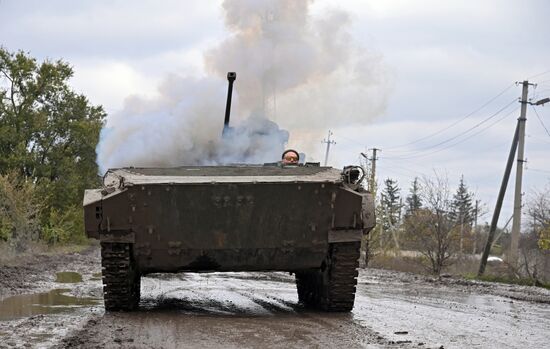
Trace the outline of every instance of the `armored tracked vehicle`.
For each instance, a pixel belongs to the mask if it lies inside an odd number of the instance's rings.
[[[362,238],[375,224],[373,198],[360,185],[363,173],[360,167],[348,167],[342,170],[311,164],[287,166],[278,163],[262,165],[205,166],[188,166],[173,168],[122,168],[109,170],[104,177],[103,188],[86,190],[84,200],[85,226],[88,237],[100,239],[103,274],[105,310],[132,310],[138,306],[140,295],[140,277],[149,273],[201,272],[218,271],[286,271],[295,273],[299,299],[304,305],[330,311],[351,311],[354,301],[360,243]]]

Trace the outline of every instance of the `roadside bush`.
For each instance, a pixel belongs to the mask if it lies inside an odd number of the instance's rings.
[[[39,222],[40,206],[36,196],[36,188],[34,184],[14,172],[4,175],[0,175],[0,239],[7,241],[18,250],[23,250],[28,242],[38,237],[40,227]]]
[[[9,237],[10,237],[12,229],[12,227],[7,218],[3,217],[0,212],[0,241],[8,241]]]
[[[399,252],[389,252],[387,253],[381,253],[374,256],[370,262],[369,267],[376,268],[399,271],[402,272],[407,272],[419,274],[426,274],[427,270],[425,267],[426,263],[428,263],[426,257],[422,256],[411,257],[405,256],[401,256]]]
[[[63,209],[51,208],[47,203],[47,198],[43,189],[14,172],[4,175],[0,175],[0,241],[6,242],[18,251],[24,250],[30,241],[36,241],[40,239],[49,244],[68,243],[82,244],[86,242],[84,231],[82,208],[78,205],[73,205]]]
[[[42,240],[51,245],[69,243],[74,243],[81,244],[86,242],[86,238],[84,232],[84,227],[82,213],[82,208],[78,206],[73,206],[62,211],[57,209],[50,210],[47,218],[47,222],[43,227],[41,235]]]

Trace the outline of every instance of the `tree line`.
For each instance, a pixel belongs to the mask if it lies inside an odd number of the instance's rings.
[[[97,186],[99,182],[95,151],[106,114],[101,106],[92,105],[84,95],[73,90],[68,83],[73,75],[73,69],[67,62],[47,60],[40,62],[23,51],[11,52],[0,46],[0,240],[7,241],[21,249],[27,241],[39,239],[50,243],[63,242],[80,242],[85,240],[81,205],[84,189]]]
[[[473,228],[474,222],[479,213],[479,205],[475,205],[475,195],[468,188],[463,175],[453,196],[451,192],[447,178],[436,174],[435,178],[416,178],[411,182],[408,194],[403,201],[401,190],[396,180],[388,178],[384,181],[379,196],[379,203],[377,208],[378,226],[370,240],[371,254],[379,250],[386,250],[391,249],[416,251],[423,255],[428,262],[432,272],[439,274],[456,253],[476,252],[477,247],[473,242],[476,238]]]
[[[389,178],[384,180],[377,196],[377,225],[368,238],[367,256],[371,258],[376,254],[388,251],[410,251],[419,256],[431,273],[439,275],[445,267],[465,256],[474,256],[481,253],[487,241],[488,223],[478,224],[478,220],[486,214],[486,208],[469,188],[463,176],[459,177],[458,187],[451,189],[447,177],[437,173],[433,178],[425,177],[412,179],[406,197],[402,198],[401,189],[396,180]],[[529,199],[527,214],[530,219],[522,235],[521,252],[525,257],[521,270],[516,271],[532,276],[537,264],[531,255],[547,254],[550,247],[550,195],[547,190],[538,193]],[[509,235],[505,228],[498,229],[498,240],[494,246],[493,253],[500,254],[506,251],[509,246]]]

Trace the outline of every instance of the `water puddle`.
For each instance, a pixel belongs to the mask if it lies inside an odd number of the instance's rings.
[[[82,282],[83,279],[81,274],[76,272],[59,272],[57,273],[56,274],[56,282],[59,283],[77,283]]]
[[[56,314],[69,311],[75,308],[95,305],[99,303],[99,299],[89,298],[81,298],[63,294],[71,290],[67,289],[55,289],[46,293],[28,294],[13,296],[0,301],[0,321],[12,320],[14,319],[36,315]]]

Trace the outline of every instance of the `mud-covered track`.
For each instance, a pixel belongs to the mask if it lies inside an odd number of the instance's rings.
[[[360,243],[356,242],[351,242],[347,243],[339,243],[331,244],[327,258],[323,264],[321,270],[304,271],[296,273],[296,282],[298,290],[299,301],[308,307],[334,312],[346,312],[352,310],[354,303],[358,272],[358,259]]]
[[[139,273],[136,269],[132,254],[132,245],[123,243],[101,243],[102,273],[104,288],[104,297],[105,309],[109,311],[127,311],[136,309],[139,305],[140,293],[140,277]]]

